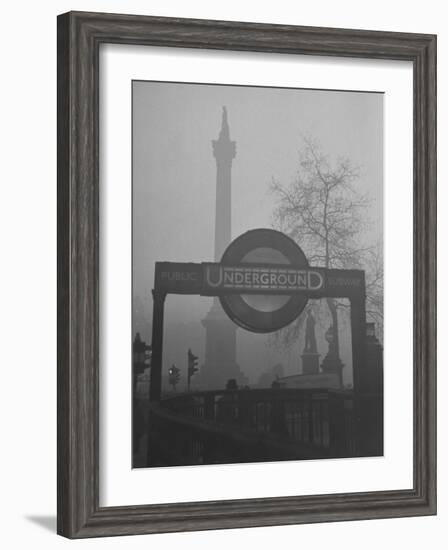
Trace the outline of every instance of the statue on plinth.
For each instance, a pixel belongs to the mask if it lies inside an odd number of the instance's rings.
[[[315,331],[315,326],[316,322],[311,309],[307,309],[307,314],[305,334],[305,344],[302,356],[302,374],[319,374],[319,355],[317,352],[317,347]]]
[[[305,343],[304,352],[313,353],[317,353],[317,348],[315,332],[315,321],[311,308],[307,312],[306,328],[305,337]]]
[[[343,384],[342,370],[344,366],[339,356],[336,343],[337,339],[335,333],[334,326],[330,325],[325,334],[325,338],[329,345],[327,354],[324,359],[321,365],[322,372],[330,374],[337,374],[341,388]]]

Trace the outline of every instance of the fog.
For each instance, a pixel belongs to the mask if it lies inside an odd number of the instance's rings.
[[[294,178],[298,165],[298,152],[302,144],[302,136],[313,136],[330,157],[346,156],[360,168],[361,176],[355,185],[371,199],[368,215],[371,221],[368,232],[363,236],[369,242],[382,238],[383,211],[383,94],[368,93],[149,82],[135,81],[133,86],[133,330],[150,343],[154,267],[155,261],[214,261],[216,166],[210,141],[218,137],[223,105],[227,107],[231,139],[237,142],[232,171],[232,239],[249,229],[272,226],[275,200],[269,189],[273,177],[285,184]],[[163,371],[174,362],[185,373],[187,348],[191,348],[200,360],[204,357],[205,331],[201,322],[210,308],[211,299],[197,296],[168,296],[166,303]],[[303,336],[288,349],[278,349],[272,345],[272,337],[237,330],[237,361],[252,384],[256,383],[262,372],[281,362],[286,375],[299,373]],[[350,325],[341,321],[340,338],[345,383],[351,383]],[[328,348],[322,336],[328,326],[316,325],[319,352],[322,359]]]

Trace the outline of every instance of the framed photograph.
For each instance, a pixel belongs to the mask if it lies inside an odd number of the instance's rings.
[[[58,533],[73,538],[425,515],[436,514],[436,36],[428,35],[107,14],[72,12],[58,16]]]

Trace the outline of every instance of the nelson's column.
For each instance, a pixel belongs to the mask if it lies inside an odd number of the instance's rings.
[[[197,379],[198,385],[205,388],[214,389],[224,389],[228,380],[235,379],[239,387],[248,383],[236,362],[236,326],[225,314],[217,297],[215,297],[210,311],[202,322],[206,332],[205,360]],[[231,174],[232,162],[236,155],[236,142],[230,140],[230,135],[226,108],[223,106],[221,127],[218,139],[212,141],[213,151],[217,169],[216,184],[215,248],[214,255],[216,262],[220,262],[221,258],[231,239]]]

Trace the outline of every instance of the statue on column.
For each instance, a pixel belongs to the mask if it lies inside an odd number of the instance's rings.
[[[196,378],[196,387],[202,389],[224,389],[226,382],[230,379],[235,379],[238,386],[242,387],[248,384],[248,380],[238,365],[236,358],[236,336],[237,326],[228,317],[222,308],[218,298],[214,296],[211,308],[202,322],[206,332],[205,343],[205,360]],[[212,140],[212,150],[216,163],[215,236],[214,258],[217,263],[221,261],[222,255],[231,241],[231,221],[232,165],[236,155],[236,142],[231,140],[227,109],[223,107],[222,111],[221,126],[218,139]]]

